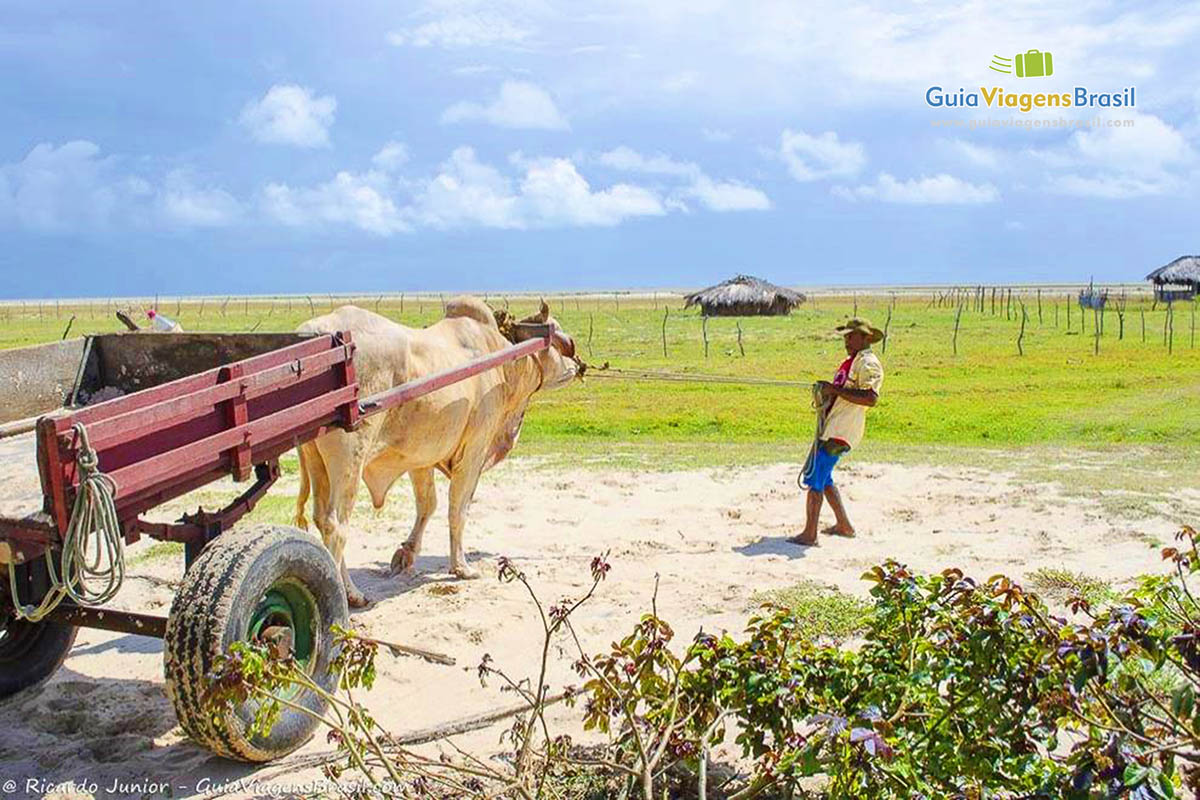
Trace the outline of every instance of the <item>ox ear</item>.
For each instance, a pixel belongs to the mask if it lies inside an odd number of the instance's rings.
[[[545,324],[549,319],[550,310],[548,305],[542,298],[540,309],[538,313],[524,319],[522,322],[525,322],[537,324]]]

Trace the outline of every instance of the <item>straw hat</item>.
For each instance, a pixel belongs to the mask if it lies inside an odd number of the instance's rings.
[[[842,325],[836,328],[837,333],[844,336],[852,332],[860,332],[867,336],[868,343],[873,344],[881,341],[884,337],[884,332],[873,326],[869,321],[864,318],[852,318]]]

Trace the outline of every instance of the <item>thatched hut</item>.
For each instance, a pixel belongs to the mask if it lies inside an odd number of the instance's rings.
[[[1200,290],[1200,256],[1190,255],[1180,257],[1154,271],[1145,277],[1154,284],[1155,301],[1170,302],[1182,300],[1192,300]]]
[[[806,300],[804,295],[789,289],[777,286],[761,279],[746,275],[739,275],[716,285],[685,296],[685,309],[698,304],[704,316],[736,316],[785,315]]]

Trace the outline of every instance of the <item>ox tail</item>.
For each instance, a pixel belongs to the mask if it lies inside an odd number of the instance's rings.
[[[308,520],[305,515],[307,503],[309,498],[311,485],[309,472],[303,445],[297,449],[299,464],[299,476],[300,484],[295,506],[294,525],[303,530],[308,530],[309,526]]]

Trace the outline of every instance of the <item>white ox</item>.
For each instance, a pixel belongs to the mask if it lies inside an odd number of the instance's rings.
[[[527,406],[535,391],[565,386],[578,374],[573,341],[556,324],[543,302],[540,313],[523,321],[551,325],[553,346],[527,357],[482,373],[367,418],[355,432],[334,430],[300,447],[300,490],[296,506],[296,525],[308,529],[305,513],[310,487],[313,498],[312,518],[340,569],[350,606],[362,607],[367,601],[348,575],[344,555],[346,533],[360,480],[366,485],[375,508],[381,508],[391,487],[403,474],[410,474],[416,501],[416,518],[407,541],[396,550],[392,560],[393,573],[410,568],[419,553],[424,530],[436,507],[434,469],[449,477],[450,570],[460,578],[478,577],[465,558],[462,537],[466,513],[482,472],[503,459],[515,444]],[[475,298],[459,298],[447,304],[445,318],[425,329],[411,329],[372,312],[349,305],[300,325],[299,332],[351,332],[356,348],[353,365],[363,398],[412,380],[461,365],[473,358],[503,349],[511,344],[501,333],[491,309]]]

